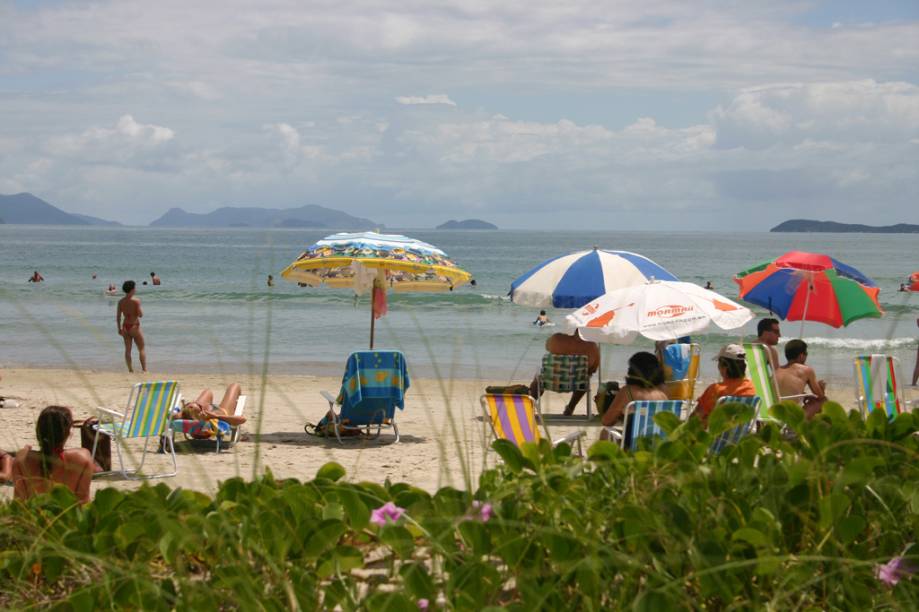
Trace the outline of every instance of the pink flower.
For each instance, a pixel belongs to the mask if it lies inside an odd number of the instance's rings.
[[[896,585],[901,579],[910,575],[916,572],[916,567],[907,561],[901,556],[896,556],[885,564],[876,566],[876,577],[882,582],[891,587]]]
[[[389,521],[396,523],[405,512],[405,509],[397,506],[391,502],[387,502],[382,506],[372,511],[370,521],[375,524],[382,527]]]
[[[424,611],[428,610],[429,606],[429,600],[425,598],[424,598],[417,600],[417,605],[420,610]]]
[[[483,523],[488,522],[494,513],[492,504],[475,500],[472,502],[473,510],[478,513],[480,519]]]

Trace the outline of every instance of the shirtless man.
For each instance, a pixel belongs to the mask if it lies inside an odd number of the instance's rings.
[[[151,280],[152,285],[157,286],[161,285],[161,279],[154,273],[156,272],[150,272]]]
[[[795,339],[789,341],[785,347],[785,355],[788,362],[776,371],[776,379],[781,397],[805,395],[805,389],[809,388],[812,395],[792,399],[803,405],[807,419],[811,419],[822,407],[827,400],[825,392],[826,385],[825,381],[817,379],[814,369],[805,364],[807,356],[807,345],[803,340]]]
[[[588,359],[588,376],[592,376],[599,366],[600,360],[600,353],[598,345],[593,342],[583,340],[576,329],[571,335],[563,333],[555,333],[548,338],[545,345],[546,350],[550,353],[558,355],[586,355]],[[580,399],[585,395],[586,391],[575,391],[572,395],[570,400],[564,411],[564,415],[571,415]],[[539,374],[531,384],[530,391],[532,396],[538,398],[543,390],[539,382]]]
[[[776,318],[766,318],[759,321],[757,328],[758,336],[755,342],[765,345],[769,356],[770,363],[774,372],[777,372],[779,368],[779,359],[776,347],[781,336],[779,322]]]
[[[116,325],[118,333],[123,337],[125,348],[125,359],[129,372],[133,372],[132,357],[132,344],[136,342],[143,373],[147,371],[144,338],[140,328],[140,319],[143,315],[140,300],[134,296],[136,285],[132,279],[124,282],[122,289],[127,295],[119,301],[116,312]]]
[[[42,275],[36,270],[37,271],[34,271],[32,276],[28,279],[28,282],[35,283],[39,283],[44,281],[44,279]]]

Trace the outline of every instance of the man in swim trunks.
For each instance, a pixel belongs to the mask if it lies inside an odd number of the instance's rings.
[[[129,280],[124,283],[122,288],[126,295],[118,303],[116,314],[116,325],[118,333],[123,337],[125,348],[125,361],[129,372],[133,372],[132,357],[132,345],[136,342],[143,373],[147,371],[144,336],[140,328],[140,319],[143,315],[140,300],[135,297],[136,284],[133,280]]]
[[[765,318],[759,321],[757,328],[758,336],[755,342],[763,344],[766,348],[773,371],[777,373],[779,366],[779,360],[776,346],[781,336],[779,322],[776,318]]]
[[[593,342],[582,340],[576,328],[572,334],[556,333],[550,336],[547,340],[545,346],[547,352],[558,355],[586,355],[588,359],[588,376],[592,376],[599,366],[600,360],[599,346]],[[564,411],[564,415],[571,415],[580,399],[585,395],[586,391],[582,390],[573,392],[571,398]],[[539,382],[539,374],[531,383],[530,391],[532,396],[538,398],[543,390]]]
[[[827,400],[825,392],[826,385],[825,381],[817,379],[814,369],[805,364],[807,357],[807,345],[803,340],[793,339],[788,342],[785,347],[786,364],[780,367],[775,373],[780,395],[783,397],[800,396],[791,398],[796,402],[803,406],[807,419],[811,419],[822,407]],[[805,390],[809,387],[811,395],[806,395]]]

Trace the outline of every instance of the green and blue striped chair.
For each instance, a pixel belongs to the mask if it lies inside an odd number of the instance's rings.
[[[179,385],[177,381],[158,381],[133,385],[124,413],[99,407],[100,423],[95,427],[96,433],[93,448],[94,457],[100,434],[110,437],[115,446],[120,468],[117,472],[127,479],[148,479],[174,476],[177,472],[176,457],[172,437],[166,434],[170,416],[179,396]],[[140,475],[146,456],[151,437],[157,442],[157,448],[161,443],[164,451],[170,454],[172,462],[172,472],[147,475]],[[143,452],[135,469],[126,469],[124,454],[130,454],[127,448],[122,449],[125,440],[144,438]]]
[[[855,390],[857,403],[863,417],[867,418],[869,413],[874,410],[884,410],[891,420],[904,411],[908,411],[911,403],[904,396],[903,390],[898,383],[898,360],[894,357],[882,354],[874,355],[860,355],[856,357],[854,362],[855,374]]]

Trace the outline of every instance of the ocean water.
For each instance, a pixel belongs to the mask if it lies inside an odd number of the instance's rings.
[[[141,283],[154,270],[164,281],[160,287],[139,285],[149,366],[152,371],[192,371],[338,374],[349,352],[367,347],[370,317],[367,298],[356,299],[348,290],[301,288],[280,279],[279,272],[308,245],[331,232],[310,230],[112,228],[0,226],[0,366],[74,367],[117,370],[123,368],[123,345],[114,321],[116,298],[103,295],[105,286],[131,278]],[[393,229],[440,247],[476,278],[477,285],[439,294],[390,294],[388,315],[377,322],[376,348],[401,348],[416,376],[479,377],[497,382],[529,380],[537,369],[547,334],[563,329],[564,311],[549,311],[558,327],[540,330],[530,325],[537,311],[510,303],[506,296],[512,279],[547,258],[593,247],[633,251],[648,256],[683,280],[704,284],[708,280],[727,297],[737,297],[734,273],[793,249],[825,252],[861,270],[880,285],[884,318],[858,321],[838,330],[816,323],[805,323],[803,337],[811,346],[808,359],[820,375],[836,381],[851,379],[851,357],[860,352],[889,352],[901,358],[904,377],[911,373],[916,353],[919,295],[897,292],[900,282],[919,266],[917,237],[906,235],[819,234],[499,231],[478,232]],[[632,346],[604,346],[603,377],[621,377],[626,359],[633,351],[652,348],[652,342],[640,339]],[[736,333],[714,332],[697,336],[705,358],[714,355],[722,343],[755,336],[755,320]],[[786,338],[799,337],[801,324],[787,321],[781,327]],[[25,282],[36,268],[47,281],[37,285]],[[706,359],[702,377],[715,378],[714,366]],[[266,287],[267,274],[275,275],[276,287]]]

